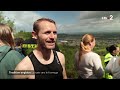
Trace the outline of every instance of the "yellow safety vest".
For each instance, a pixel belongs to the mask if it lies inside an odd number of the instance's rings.
[[[29,48],[27,49],[32,48],[33,49],[37,47],[37,44],[22,44],[22,48]]]
[[[110,61],[113,56],[109,53],[105,55],[105,59],[104,62],[106,62]]]
[[[113,56],[109,53],[105,55],[105,58],[104,63],[107,62],[109,62]],[[113,79],[113,78],[109,73],[105,73],[105,78],[108,79]],[[105,66],[106,68],[106,65]]]

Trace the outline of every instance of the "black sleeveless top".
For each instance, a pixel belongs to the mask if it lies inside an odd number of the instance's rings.
[[[33,52],[32,52],[27,56],[30,58],[34,68],[35,75],[35,79],[63,79],[63,73],[62,75],[63,70],[62,66],[57,55],[56,51],[53,50],[54,55],[54,59],[52,63],[48,64],[45,65],[38,61],[38,60],[35,56]]]

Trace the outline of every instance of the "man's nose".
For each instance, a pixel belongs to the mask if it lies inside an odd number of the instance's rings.
[[[50,38],[54,38],[55,36],[55,34],[54,33],[50,33]]]

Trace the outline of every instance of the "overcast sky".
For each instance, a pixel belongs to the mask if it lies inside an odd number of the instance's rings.
[[[120,31],[120,11],[2,11],[4,16],[5,16],[11,20],[14,20],[15,22],[16,30],[24,30],[28,32],[31,32],[34,21],[42,17],[46,17],[55,20],[58,28],[58,33],[72,33],[89,32],[100,32],[104,31],[107,32]],[[107,18],[107,19],[104,18],[108,17]],[[112,19],[114,20],[111,20]]]

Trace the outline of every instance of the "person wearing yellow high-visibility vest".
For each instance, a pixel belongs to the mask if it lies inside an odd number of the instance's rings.
[[[106,66],[111,59],[113,57],[118,55],[120,51],[118,46],[116,45],[112,45],[106,48],[106,49],[108,52],[105,56],[104,62],[105,66],[106,68]],[[110,76],[110,74],[105,72],[105,78],[108,79],[112,79],[113,78],[111,74]]]
[[[26,56],[31,52],[37,47],[37,40],[36,39],[32,37],[32,38],[25,40],[22,45],[22,52],[24,55],[25,56]]]

